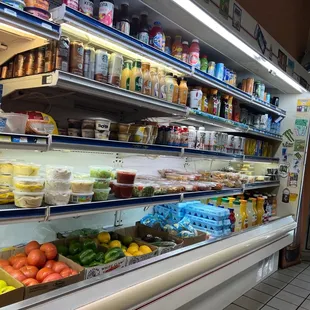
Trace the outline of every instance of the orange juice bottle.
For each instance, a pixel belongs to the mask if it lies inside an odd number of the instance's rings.
[[[233,203],[235,200],[235,198],[233,197],[228,197],[229,203],[229,208],[233,208]]]
[[[240,205],[241,205],[240,201],[234,201],[233,204],[234,213],[235,217],[235,232],[238,232],[242,230],[242,217],[240,207],[241,209]]]
[[[240,200],[240,209],[242,220],[242,229],[247,229],[248,227],[248,222],[247,205],[247,201],[245,200]]]
[[[264,209],[264,203],[265,199],[262,197],[258,197],[257,200],[257,225],[262,225],[263,223],[263,216],[265,212]]]
[[[185,105],[187,104],[188,90],[187,82],[183,77],[182,79],[179,86],[179,103]]]
[[[254,198],[249,198],[247,202],[247,206],[248,220],[248,227],[256,226],[257,224],[257,218],[256,203],[256,199]]]

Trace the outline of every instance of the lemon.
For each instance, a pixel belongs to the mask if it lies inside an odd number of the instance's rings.
[[[7,286],[7,284],[4,280],[0,280],[0,290]]]
[[[125,251],[125,253],[124,251],[125,256],[134,256],[130,253]]]
[[[111,237],[109,233],[107,232],[100,232],[97,237],[97,239],[98,239],[100,243],[109,243],[111,239]]]
[[[138,248],[133,246],[134,247],[129,247],[127,250],[128,253],[132,254],[138,251]]]
[[[139,245],[136,243],[130,243],[129,247],[137,247],[135,248],[139,249]]]
[[[3,294],[16,289],[15,287],[11,286],[6,286],[0,290],[0,294]]]
[[[110,242],[109,245],[110,248],[121,248],[121,246],[122,246],[120,241],[116,240],[114,240]]]
[[[133,256],[139,256],[144,255],[144,253],[140,251],[137,251],[133,253]]]
[[[140,251],[144,254],[152,253],[152,251],[148,246],[144,245],[142,245],[141,247],[140,245],[139,251]]]

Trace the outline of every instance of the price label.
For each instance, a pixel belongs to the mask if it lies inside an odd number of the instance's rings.
[[[11,142],[11,137],[9,136],[0,135],[0,142]]]
[[[28,143],[28,141],[27,137],[20,137],[20,138],[19,142],[22,143]]]
[[[49,30],[52,30],[52,26],[49,24],[42,22],[41,26]]]
[[[36,142],[38,144],[47,144],[47,140],[42,138],[38,138]]]
[[[7,14],[11,15],[15,17],[17,16],[17,13],[14,11],[10,9],[6,8],[4,8],[4,12]]]

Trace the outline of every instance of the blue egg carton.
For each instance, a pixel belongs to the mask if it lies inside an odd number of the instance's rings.
[[[184,217],[185,216],[178,216],[180,215],[176,212],[170,210],[170,212],[168,220],[167,220],[169,224],[172,224],[180,222]]]
[[[224,227],[223,224],[217,224],[217,222],[215,221],[210,220],[193,216],[188,216],[188,217],[190,220],[192,225],[198,226],[206,229],[209,231],[223,231]]]
[[[202,205],[189,207],[185,209],[185,215],[195,216],[198,217],[214,221],[216,221],[219,223],[229,218],[229,210],[216,207],[208,205],[206,205],[200,204]]]
[[[157,214],[161,215],[166,218],[169,217],[170,213],[170,210],[169,209],[164,207],[160,205],[158,205],[154,206],[154,210],[153,208],[155,214]]]
[[[168,206],[169,209],[177,213],[180,217],[185,215],[185,209],[189,206],[202,204],[201,203],[200,201],[192,201],[190,202],[185,202],[170,204]]]

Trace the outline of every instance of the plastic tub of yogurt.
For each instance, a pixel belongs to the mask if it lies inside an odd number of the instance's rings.
[[[92,192],[90,193],[72,193],[70,197],[70,202],[73,203],[79,204],[80,203],[88,203],[92,201],[92,198],[94,193]]]

